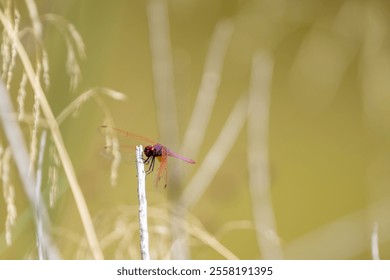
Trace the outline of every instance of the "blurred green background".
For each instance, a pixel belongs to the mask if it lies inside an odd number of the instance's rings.
[[[177,103],[167,110],[178,112],[178,139],[172,141],[172,149],[179,149],[188,125],[200,87],[208,52],[218,22],[227,20],[232,27],[232,34],[224,58],[217,98],[194,166],[179,163],[183,174],[181,184],[170,189],[154,188],[153,175],[147,178],[151,251],[153,258],[175,258],[171,253],[170,213],[171,191],[181,193],[194,176],[213,145],[237,101],[250,90],[253,57],[258,52],[267,52],[273,61],[269,110],[268,147],[271,203],[276,225],[275,235],[284,259],[371,259],[376,236],[380,259],[390,259],[390,4],[386,1],[313,1],[304,0],[180,1],[161,1],[168,14],[174,93]],[[100,86],[124,93],[127,100],[119,101],[104,96],[100,99],[109,111],[116,126],[158,140],[164,138],[158,113],[162,104],[155,99],[156,84],[152,64],[149,9],[156,1],[53,1],[41,0],[35,2],[40,15],[56,14],[74,25],[84,41],[86,57],[80,60],[81,83],[72,91],[66,71],[67,49],[65,36],[55,27],[43,20],[43,41],[49,57],[51,83],[46,95],[55,116],[86,90]],[[137,197],[134,163],[119,165],[117,186],[110,185],[111,162],[100,154],[105,142],[96,129],[105,121],[103,111],[95,100],[90,99],[60,125],[62,135],[91,215],[106,259],[138,258]],[[239,259],[257,259],[265,257],[257,241],[248,173],[248,128],[246,124],[206,190],[185,216],[187,221],[200,227]],[[58,199],[49,212],[53,227],[53,237],[62,257],[66,259],[91,258],[78,212],[64,172],[59,168]],[[5,245],[3,228],[0,243],[0,259],[36,258],[35,229],[29,205],[20,183],[16,169],[12,166],[10,176],[15,189],[15,200],[18,216],[14,226],[12,246]],[[227,258],[211,245],[190,235],[188,259],[222,259]],[[23,1],[17,2],[21,17],[21,27],[32,25]],[[0,229],[4,227],[7,212],[4,200],[0,198]],[[45,173],[42,187],[47,205],[50,186]],[[16,79],[11,90],[15,103],[19,83]],[[27,100],[26,111],[32,112],[32,95]],[[29,124],[21,123],[28,141]],[[47,155],[45,165],[46,171],[50,163]],[[7,145],[1,129],[3,147]],[[29,41],[25,40],[25,48],[29,51]]]

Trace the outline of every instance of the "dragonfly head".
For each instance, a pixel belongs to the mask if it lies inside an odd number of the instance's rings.
[[[149,145],[148,147],[147,145],[144,149],[144,153],[146,157],[150,157],[155,155],[155,148],[153,146]]]

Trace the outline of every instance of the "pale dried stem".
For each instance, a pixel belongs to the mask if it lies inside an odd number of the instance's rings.
[[[15,114],[11,100],[2,81],[0,79],[0,118],[7,138],[11,148],[13,157],[22,182],[23,184],[24,190],[35,212],[39,210],[41,216],[39,219],[41,219],[43,226],[43,234],[47,245],[46,250],[50,259],[58,259],[58,254],[54,245],[52,244],[50,235],[47,233],[50,227],[50,223],[47,211],[43,203],[39,203],[42,199],[38,200],[34,191],[36,184],[34,176],[29,171],[29,157],[22,133],[18,123],[15,118],[11,117]],[[34,215],[36,224],[38,225],[38,217]],[[3,20],[3,15],[0,10],[0,19]]]
[[[0,153],[0,176],[2,184],[4,200],[6,205],[6,211],[5,234],[5,240],[7,245],[11,247],[12,241],[12,232],[11,228],[15,223],[17,216],[17,211],[15,203],[15,191],[14,187],[10,182],[9,178],[10,168],[11,150],[9,147],[3,151],[1,146]]]
[[[57,198],[58,188],[58,174],[60,166],[60,162],[56,148],[55,148],[53,143],[50,143],[49,150],[49,157],[48,178],[48,184],[50,189],[49,194],[49,205],[51,208],[54,207]]]
[[[44,153],[46,145],[46,138],[47,134],[46,130],[42,130],[40,145],[39,151],[37,165],[36,188],[35,186],[35,198],[38,203],[38,205],[42,205],[43,203],[41,200],[42,176],[42,172]],[[47,259],[47,251],[46,249],[47,245],[44,236],[44,232],[43,228],[44,224],[44,221],[40,212],[40,208],[36,208],[37,229],[36,234],[37,238],[37,242],[38,256],[40,260]]]
[[[178,130],[175,93],[174,84],[174,79],[172,53],[170,38],[168,12],[167,2],[164,0],[149,0],[147,6],[147,11],[150,36],[150,46],[152,57],[152,65],[155,90],[155,98],[157,118],[162,142],[168,144],[173,147],[177,147],[178,139]]]
[[[179,140],[177,110],[175,93],[173,63],[169,27],[168,5],[166,0],[149,0],[147,3],[147,12],[149,27],[150,46],[152,58],[152,65],[155,91],[156,112],[161,142],[174,149],[179,146]],[[172,223],[171,234],[172,232],[172,239],[177,241],[172,249],[173,258],[178,259],[188,259],[189,253],[189,248],[185,232],[182,231],[182,227],[178,226],[178,223]],[[179,166],[174,162],[169,166],[171,171],[170,174],[175,174],[171,178],[168,193],[174,209],[177,204],[177,199],[180,193],[180,177]],[[181,221],[182,212],[177,211],[173,211],[171,219]]]
[[[33,123],[31,132],[30,151],[30,168],[29,166],[30,174],[35,168],[35,162],[37,154],[38,133],[38,124],[40,117],[40,102],[38,97],[36,93],[34,92],[33,116]],[[36,76],[36,80],[38,84],[40,75],[39,70],[37,70]],[[37,67],[38,69],[41,67]]]
[[[42,34],[42,26],[39,16],[38,10],[34,0],[25,0],[26,5],[30,16],[34,32],[36,34],[37,38],[41,38]]]
[[[216,26],[209,48],[205,64],[200,87],[195,104],[194,109],[185,134],[182,146],[183,153],[189,157],[196,157],[204,138],[206,131],[218,93],[222,74],[223,66],[227,49],[232,37],[234,26],[232,22],[228,20],[224,20],[219,22]]]
[[[273,65],[273,61],[269,54],[260,52],[254,55],[252,66],[252,71],[248,107],[248,150],[249,184],[251,194],[252,206],[252,210],[258,244],[261,254],[264,259],[282,259],[283,255],[277,232],[275,217],[271,198],[268,150],[269,124],[269,113]]]
[[[372,259],[375,260],[380,260],[379,247],[379,239],[378,235],[379,230],[379,226],[378,222],[375,222],[373,226],[373,228],[371,236],[371,249]]]
[[[247,101],[246,97],[241,97],[237,102],[226,121],[224,126],[217,139],[201,163],[196,173],[187,186],[181,198],[182,205],[187,208],[192,206],[197,203],[197,202],[204,193],[227,156],[238,137],[244,125],[247,118]]]
[[[42,18],[47,21],[53,23],[63,34],[67,48],[67,56],[66,69],[68,74],[70,78],[70,86],[73,91],[78,85],[80,81],[81,75],[81,70],[79,65],[78,60],[85,58],[85,46],[81,36],[78,32],[74,25],[70,23],[63,18],[57,15],[53,14],[45,14]]]
[[[50,128],[50,132],[58,152],[66,175],[76,203],[87,238],[90,248],[95,259],[103,259],[103,254],[100,247],[92,222],[85,200],[77,180],[71,161],[64,144],[59,128],[41,85],[37,82],[32,64],[24,48],[11,24],[2,11],[0,11],[0,20],[6,31],[14,44],[24,68],[26,74],[33,89],[39,100],[41,108]],[[22,173],[21,177],[25,175]]]
[[[93,98],[103,112],[105,119],[103,123],[109,127],[114,127],[114,123],[111,114],[109,110],[103,101],[100,97],[100,95],[105,95],[115,100],[121,101],[126,99],[126,95],[120,92],[107,88],[101,87],[93,88],[88,90],[83,93],[68,105],[57,117],[57,122],[60,124],[73,113],[77,111],[85,102]],[[119,150],[119,144],[118,139],[113,136],[115,135],[107,135],[106,139],[106,146],[112,147],[113,158],[111,166],[111,185],[115,186],[117,182],[118,172],[121,156]]]
[[[78,52],[76,52],[80,58],[86,58],[85,45],[82,38],[82,37],[73,24],[70,23],[66,20],[60,16],[55,14],[46,14],[42,16],[43,20],[45,20],[55,24],[63,34],[65,38],[69,38],[73,40],[69,41],[69,44],[70,42],[72,49],[74,44],[76,51]]]
[[[142,146],[137,146],[136,149],[137,176],[138,181],[138,185],[137,192],[138,190],[139,210],[139,215],[140,237],[140,246],[141,258],[144,260],[150,260],[149,247],[149,236],[148,229],[147,212],[146,187],[146,176],[144,168],[143,154],[143,150]]]
[[[110,176],[111,182],[111,186],[115,186],[117,182],[118,172],[119,167],[121,160],[120,144],[116,134],[114,133],[108,133],[104,135],[105,137],[105,147],[110,147],[110,151],[111,155],[110,158],[112,159]],[[104,125],[111,128],[116,126],[114,124],[113,118],[109,109],[105,104],[102,99],[98,96],[94,96],[95,100],[102,110],[105,117],[103,123]],[[119,95],[115,97],[111,96],[115,99],[121,100],[122,99]],[[114,91],[115,95],[120,94]]]
[[[227,248],[220,243],[215,237],[206,231],[202,228],[198,226],[194,226],[193,224],[187,224],[187,229],[189,233],[189,234],[203,242],[205,244],[209,246],[224,257],[229,260],[238,260],[238,257]]]
[[[78,110],[81,106],[83,104],[91,98],[94,97],[99,94],[103,94],[108,96],[116,100],[122,100],[126,99],[126,95],[120,92],[115,91],[107,88],[93,88],[86,91],[81,94],[74,100],[64,109],[62,111],[57,117],[56,119],[59,124],[60,124],[68,117],[74,112]],[[98,100],[97,99],[98,105],[99,105],[104,109],[101,105],[103,104]]]
[[[16,50],[14,46],[14,44],[11,40],[11,45],[10,62],[8,66],[7,76],[6,85],[7,90],[9,91],[11,86],[11,82],[13,77],[13,72],[15,65],[16,59]],[[17,31],[18,29],[19,31],[20,16],[19,12],[15,9],[14,29]]]
[[[237,260],[238,258],[237,256],[221,243],[219,242],[217,238],[206,230],[200,221],[194,216],[187,212],[187,216],[180,221],[177,226],[182,226],[184,231],[190,236],[196,240],[200,241],[204,244],[208,246],[220,254],[227,259],[232,260]],[[178,222],[179,221],[173,221],[170,216],[162,214],[161,215],[161,211],[157,213],[152,213],[157,217],[158,214],[158,220],[163,219],[170,223]]]
[[[18,119],[21,120],[25,117],[25,101],[27,92],[26,89],[27,81],[27,77],[23,71],[23,73],[22,78],[19,87],[17,99],[18,107]]]
[[[220,242],[209,232],[205,229],[201,222],[194,216],[189,213],[186,217],[182,217],[180,221],[171,219],[170,211],[167,211],[167,209],[153,207],[148,209],[150,213],[150,217],[154,218],[157,221],[166,223],[170,224],[176,222],[178,227],[183,227],[182,230],[188,234],[192,239],[201,241],[205,245],[209,247],[214,250],[227,259],[233,260],[237,260],[239,258]],[[168,250],[167,254],[164,258],[168,258],[168,252],[172,253],[172,248],[174,245],[175,240],[172,240],[171,250]]]

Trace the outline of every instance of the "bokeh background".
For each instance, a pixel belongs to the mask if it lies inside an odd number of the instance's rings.
[[[106,139],[96,130],[101,124],[109,124],[165,143],[174,150],[194,158],[198,163],[189,165],[170,158],[168,185],[166,189],[155,187],[153,174],[147,177],[147,186],[151,257],[157,259],[367,259],[390,259],[390,5],[388,1],[260,0],[200,1],[196,0],[102,1],[56,1],[40,0],[34,2],[42,25],[41,40],[48,57],[50,85],[44,92],[55,117],[69,107],[71,112],[60,122],[60,130],[105,259],[139,259],[137,182],[133,160],[120,163],[114,187],[112,161],[101,155]],[[61,161],[49,152],[55,149],[47,126],[40,125],[37,139],[45,129],[48,133],[43,168],[42,194],[52,224],[50,234],[61,257],[67,259],[93,259],[75,199]],[[34,214],[14,164],[10,159],[8,175],[13,191],[17,215],[8,232],[5,225],[10,210],[6,190],[0,202],[0,259],[38,259]],[[33,25],[28,6],[32,1],[2,1],[2,12],[11,3],[20,13],[20,30]],[[9,90],[16,109],[23,65],[16,57],[14,76]],[[33,36],[26,36],[21,40],[34,66],[39,52]],[[27,143],[31,142],[32,118],[19,122]],[[34,93],[28,85],[25,106],[26,115],[33,114]],[[71,77],[68,73],[73,63],[79,66],[80,82],[72,86]],[[74,106],[69,105],[91,89],[95,89],[95,95]],[[76,29],[85,47],[85,56],[77,50],[77,41]],[[3,152],[8,145],[3,127],[0,135]],[[109,95],[115,91],[127,98],[118,100]],[[53,184],[57,187],[55,200],[50,207]],[[69,63],[70,47],[74,50],[75,61]],[[12,243],[5,243],[7,231],[12,237]],[[197,136],[199,147],[191,144]],[[53,183],[53,169],[58,181]]]

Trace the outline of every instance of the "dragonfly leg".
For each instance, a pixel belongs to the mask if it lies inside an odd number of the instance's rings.
[[[144,164],[148,165],[150,163],[151,159],[150,155],[149,158],[148,156],[145,160],[143,157],[143,160]]]
[[[150,164],[148,170],[147,169],[146,174],[150,174],[154,169],[155,157],[149,157],[146,161],[145,163],[148,164]]]

